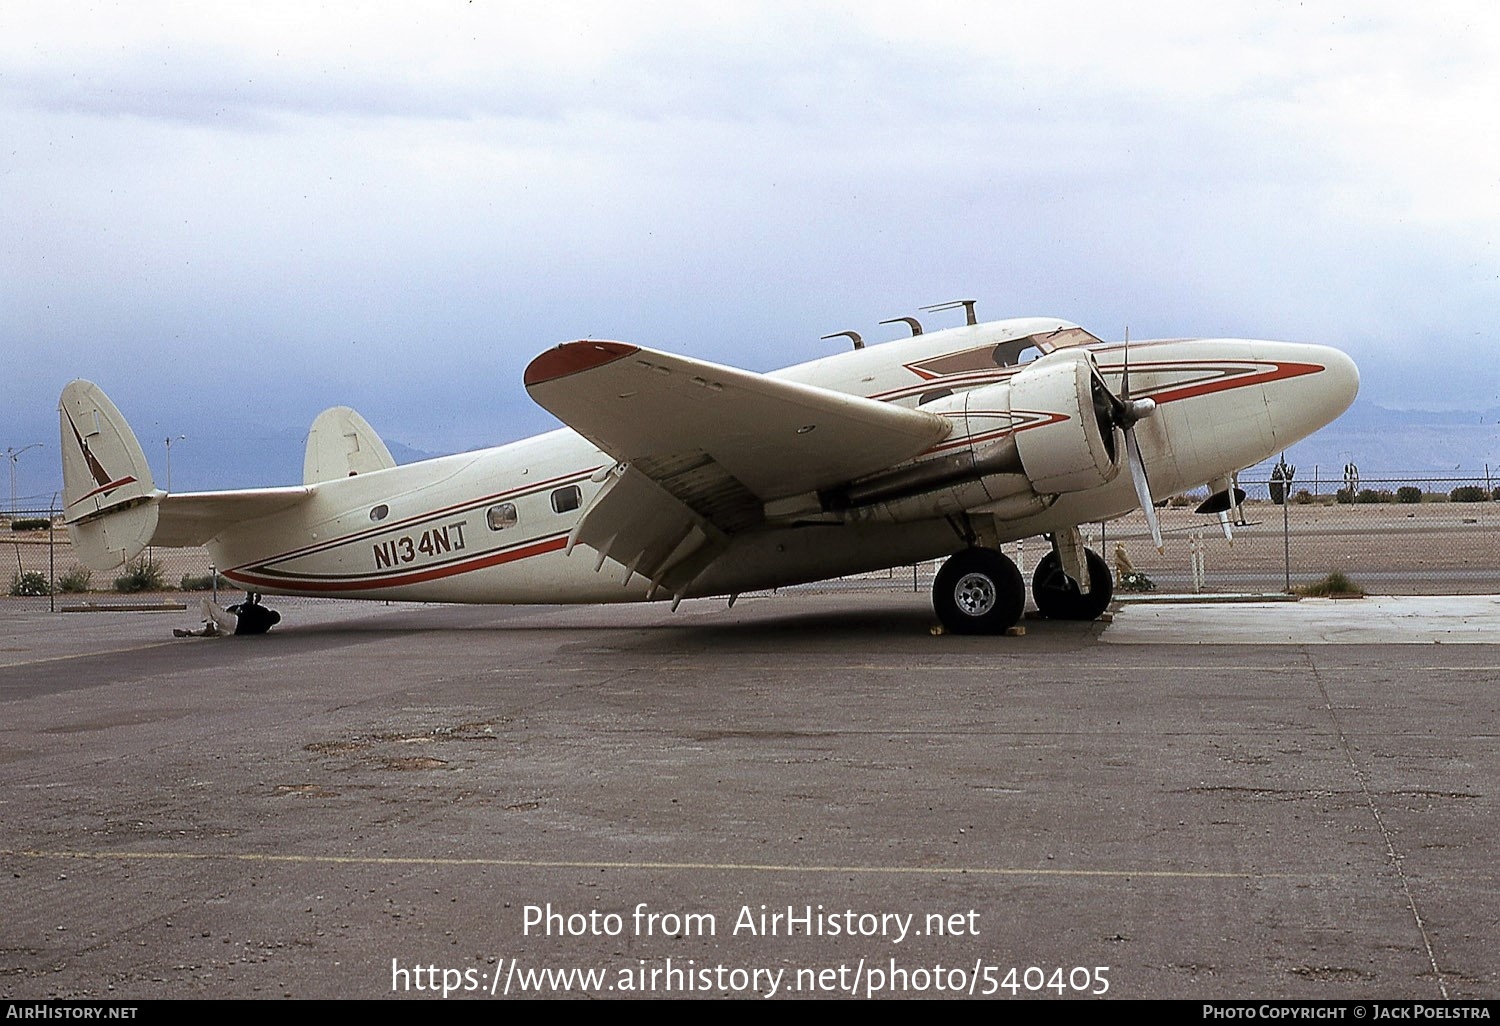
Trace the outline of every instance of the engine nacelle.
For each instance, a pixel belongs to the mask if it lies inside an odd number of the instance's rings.
[[[1024,471],[1037,494],[1052,494],[1087,490],[1110,482],[1120,470],[1120,457],[1110,413],[1109,395],[1089,353],[1077,350],[1062,350],[1037,359],[1009,381],[1009,409],[1015,429],[1014,439]]]
[[[1075,349],[1042,356],[1007,380],[932,401],[923,408],[961,423],[970,440],[969,446],[912,462],[818,494],[809,506],[767,506],[768,515],[789,519],[818,512],[838,514],[841,518],[904,521],[930,519],[966,510],[986,509],[1000,502],[1039,513],[1060,493],[1088,490],[1110,482],[1119,473],[1122,445],[1117,445],[1113,400],[1089,353]]]

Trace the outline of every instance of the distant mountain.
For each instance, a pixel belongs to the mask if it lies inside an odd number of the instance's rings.
[[[1356,463],[1363,479],[1421,477],[1444,478],[1484,478],[1486,470],[1500,483],[1500,408],[1478,411],[1436,411],[1398,410],[1358,401],[1338,420],[1310,438],[1291,446],[1287,454],[1287,462],[1298,465],[1298,480],[1309,479],[1315,465],[1323,478],[1340,478],[1346,462]],[[1255,468],[1248,476],[1263,477],[1274,460]]]

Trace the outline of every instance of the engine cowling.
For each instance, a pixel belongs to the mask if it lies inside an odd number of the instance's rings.
[[[1058,494],[1096,488],[1111,481],[1121,471],[1123,446],[1117,444],[1114,403],[1090,354],[1076,349],[1042,356],[1005,381],[932,401],[923,408],[961,423],[970,445],[888,470],[818,495],[820,511],[837,513],[849,519],[919,520],[1006,502],[1017,509],[1009,515],[1020,516],[1045,509]]]
[[[1025,474],[1039,495],[1082,491],[1109,483],[1120,471],[1120,451],[1109,412],[1109,394],[1090,354],[1081,350],[1064,350],[1037,359],[1009,381],[1009,410],[1014,428],[1014,440]]]

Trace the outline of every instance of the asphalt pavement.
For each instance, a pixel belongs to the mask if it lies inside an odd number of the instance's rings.
[[[0,644],[0,997],[16,998],[597,996],[891,996],[1492,999],[1500,995],[1500,850],[1496,598],[1421,608],[1376,601],[1246,605],[1129,605],[1108,625],[1027,621],[1023,637],[974,638],[937,634],[925,595],[806,593],[682,605],[555,608],[279,603],[285,622],[263,638],[173,639],[190,613],[8,614]]]

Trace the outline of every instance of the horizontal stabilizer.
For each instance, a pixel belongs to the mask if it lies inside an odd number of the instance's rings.
[[[164,496],[159,502],[160,520],[151,544],[168,547],[191,547],[205,544],[230,526],[276,513],[295,505],[313,494],[311,486],[290,486],[241,490],[174,494]]]

